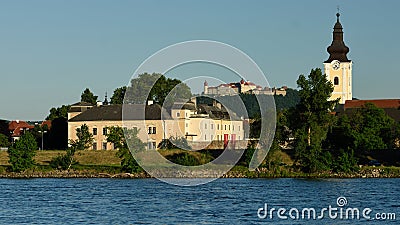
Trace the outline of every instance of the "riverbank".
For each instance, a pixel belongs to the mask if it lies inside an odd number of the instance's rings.
[[[78,151],[75,156],[79,163],[75,165],[68,171],[61,171],[50,167],[49,163],[52,158],[66,151],[38,151],[35,157],[36,166],[26,171],[19,173],[9,172],[8,156],[6,151],[0,151],[0,178],[133,178],[152,178],[147,173],[143,172],[133,174],[122,171],[120,164],[120,159],[115,155],[116,151]],[[222,177],[225,178],[400,178],[400,167],[394,166],[381,166],[377,167],[365,166],[361,166],[357,172],[347,173],[335,173],[331,172],[315,173],[305,173],[287,165],[293,163],[290,159],[289,155],[282,153],[279,157],[283,159],[284,164],[271,170],[264,168],[260,168],[255,171],[249,171],[248,168],[242,165],[237,165]],[[178,178],[191,178],[195,177],[202,178],[219,177],[216,173],[204,171],[187,171],[187,173],[181,173]],[[164,177],[170,177],[165,170],[157,173]],[[161,152],[166,155],[174,152]]]
[[[394,167],[368,167],[360,169],[358,172],[350,173],[334,173],[330,172],[316,173],[290,172],[283,170],[279,172],[275,171],[274,172],[262,169],[259,169],[255,171],[251,171],[245,170],[245,167],[237,166],[232,169],[221,178],[308,178],[312,179],[317,178],[337,178],[341,179],[358,178],[400,178],[400,168]],[[151,178],[151,176],[144,172],[136,173],[125,173],[118,170],[106,170],[100,168],[94,169],[72,169],[67,171],[51,170],[38,170],[38,168],[19,173],[9,172],[3,169],[0,172],[0,178],[113,178],[117,179],[126,178],[128,179]],[[210,176],[201,171],[197,173],[191,173],[190,176],[182,176],[179,178],[205,178],[216,177],[214,176]]]

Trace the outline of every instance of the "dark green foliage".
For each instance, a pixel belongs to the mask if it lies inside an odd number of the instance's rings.
[[[333,127],[329,134],[326,145],[330,148],[335,149],[352,149],[359,153],[372,150],[381,149],[388,149],[395,148],[396,136],[396,124],[393,119],[388,116],[383,109],[377,108],[374,104],[368,103],[361,108],[355,110],[348,115],[344,115],[340,116],[337,125]]]
[[[238,161],[241,163],[245,166],[248,167],[254,154],[255,150],[256,150],[254,146],[249,144],[249,145],[245,150],[240,160]]]
[[[8,137],[5,135],[0,133],[0,147],[9,147],[11,144],[9,141]]]
[[[52,121],[58,118],[63,118],[67,119],[68,117],[68,112],[70,108],[70,105],[62,105],[61,107],[55,108],[54,107],[50,109],[50,113],[46,118],[46,120],[52,120]]]
[[[88,126],[85,124],[78,128],[76,130],[76,134],[78,138],[79,139],[75,141],[71,140],[72,145],[76,145],[76,149],[79,150],[83,150],[88,149],[92,146],[93,140],[93,136],[90,132]]]
[[[190,150],[191,148],[188,143],[186,139],[187,138],[179,137],[171,137],[168,139],[164,139],[159,143],[158,148],[163,149],[179,149]]]
[[[89,89],[90,88],[86,88],[82,94],[81,95],[81,102],[85,102],[90,103],[94,105],[96,104],[98,97],[99,96],[95,96]]]
[[[60,118],[56,118],[52,120],[51,125],[52,123],[51,128],[48,132],[44,138],[45,145],[44,143],[45,150],[46,149],[57,149],[62,150],[67,149],[68,145],[68,125],[67,118],[61,117]]]
[[[307,79],[304,75],[300,75],[297,83],[300,89],[299,94],[300,98],[300,102],[296,107],[291,116],[290,120],[293,121],[292,126],[294,133],[295,140],[294,144],[296,155],[296,161],[301,164],[304,171],[313,172],[327,170],[331,167],[332,157],[328,152],[323,150],[322,145],[326,138],[330,127],[335,123],[335,117],[330,113],[338,102],[338,100],[332,101],[328,101],[333,91],[333,85],[327,80],[325,75],[322,74],[321,69],[313,69]]]
[[[8,150],[9,160],[10,165],[11,163],[11,170],[14,172],[21,172],[34,166],[35,163],[33,158],[36,154],[36,150],[38,149],[37,144],[34,137],[30,132],[26,132],[25,134],[20,137],[20,139],[15,142]]]
[[[74,156],[74,155],[76,151],[76,146],[73,145],[67,149],[66,154],[59,155],[51,160],[50,162],[50,166],[53,168],[61,170],[69,170],[71,166],[78,163],[75,159]]]
[[[0,134],[4,134],[5,136],[9,137],[10,134],[8,128],[9,122],[4,120],[1,120],[0,118]]]
[[[121,166],[123,171],[131,173],[141,172],[143,170],[136,161],[130,152],[133,151],[138,152],[145,150],[145,145],[137,136],[139,131],[136,129],[130,129],[118,127],[109,127],[107,134],[107,142],[113,143],[115,148],[118,149],[116,154],[121,160]],[[131,151],[128,146],[132,147]]]
[[[357,158],[354,155],[354,151],[349,149],[347,151],[341,150],[340,150],[338,155],[333,163],[332,167],[335,172],[343,172],[348,173],[353,172],[358,170],[357,164],[358,162]]]
[[[286,90],[286,96],[278,95],[276,95],[274,96],[276,108],[277,111],[293,108],[297,105],[300,101],[299,91],[289,88]]]
[[[179,153],[167,156],[166,158],[170,161],[177,164],[185,166],[195,166],[202,165],[200,161],[194,156],[186,152],[181,152],[183,153]]]
[[[127,87],[125,86],[118,88],[114,90],[113,95],[111,98],[111,99],[110,103],[113,104],[123,104],[124,97],[126,92]]]
[[[177,79],[166,78],[164,75],[156,73],[151,74],[145,73],[139,75],[138,78],[132,79],[130,88],[129,86],[126,93],[128,93],[124,102],[128,103],[144,104],[147,100],[152,100],[156,103],[161,105],[165,104],[164,107],[166,108],[171,107],[174,101],[178,99],[189,99],[192,95],[188,86]],[[166,103],[166,97],[170,94],[170,98]]]

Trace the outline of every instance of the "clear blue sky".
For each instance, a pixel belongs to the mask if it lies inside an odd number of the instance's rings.
[[[65,1],[57,0],[13,1],[0,1],[0,74],[1,78],[0,119],[40,120],[45,118],[50,108],[79,101],[81,92],[88,86],[102,101],[107,90],[110,96],[114,89],[127,84],[134,70],[149,56],[162,48],[178,42],[197,39],[208,39],[223,42],[237,47],[253,58],[267,76],[269,83],[273,86],[287,85],[296,88],[296,81],[299,74],[308,74],[312,68],[323,66],[322,62],[328,58],[326,47],[330,45],[337,5],[340,5],[345,35],[345,41],[350,50],[349,57],[354,63],[353,80],[355,97],[362,99],[389,98],[400,98],[399,91],[400,77],[398,66],[400,47],[399,11],[400,1],[395,0],[323,1],[319,0],[231,1],[214,1],[210,0],[194,1],[151,1],[71,0]]]

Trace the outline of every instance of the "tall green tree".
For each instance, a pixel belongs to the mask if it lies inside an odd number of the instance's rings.
[[[36,156],[36,151],[38,148],[35,138],[30,132],[26,132],[25,134],[20,137],[20,139],[15,142],[8,150],[9,160],[10,165],[11,163],[11,170],[14,172],[21,172],[34,166],[35,163],[34,158],[35,154]]]
[[[97,101],[98,97],[99,96],[95,96],[89,89],[90,88],[86,88],[81,95],[81,102],[87,102],[92,104],[95,105]]]
[[[118,88],[114,90],[113,95],[111,98],[111,99],[110,103],[113,104],[123,104],[124,97],[126,92],[127,87],[125,86]]]
[[[174,101],[178,99],[189,99],[192,95],[189,87],[177,79],[166,78],[163,74],[155,73],[151,74],[145,73],[139,75],[138,78],[132,79],[131,86],[127,88],[126,102],[131,103],[142,104],[148,100],[152,100],[156,103],[162,105],[165,103],[167,95],[170,95],[170,97],[166,103],[165,107],[171,106]]]
[[[330,127],[335,123],[335,117],[331,113],[338,102],[339,99],[331,101],[329,99],[333,91],[333,86],[331,82],[327,80],[325,75],[321,73],[321,69],[317,68],[312,70],[306,79],[305,75],[300,75],[297,81],[298,86],[300,89],[299,91],[300,101],[293,113],[291,120],[294,121],[293,125],[293,129],[295,133],[295,141],[294,145],[296,154],[296,159],[302,166],[305,171],[312,172],[329,169],[332,162],[331,156],[328,151],[323,151],[322,144],[326,138]]]
[[[118,127],[109,127],[107,134],[107,142],[113,143],[115,148],[118,149],[116,154],[121,160],[121,165],[123,170],[127,172],[132,173],[143,171],[143,170],[138,164],[132,155],[127,142],[129,142],[130,146],[136,148],[131,151],[145,151],[145,144],[137,137],[138,133],[138,129],[130,129]]]
[[[11,145],[7,136],[3,134],[0,133],[0,147],[9,147]]]
[[[86,124],[83,124],[82,126],[76,129],[77,140],[70,140],[70,144],[77,147],[75,148],[78,150],[84,150],[88,149],[92,146],[94,138],[92,133],[90,133],[89,128]]]

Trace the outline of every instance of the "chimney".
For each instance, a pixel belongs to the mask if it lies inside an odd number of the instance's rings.
[[[16,120],[16,123],[19,124],[20,120]]]

